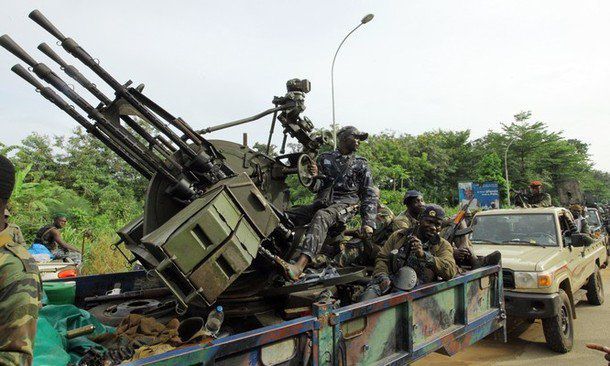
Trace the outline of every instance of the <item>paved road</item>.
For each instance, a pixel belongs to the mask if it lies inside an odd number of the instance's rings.
[[[429,356],[415,363],[416,366],[434,365],[445,366],[515,366],[532,365],[555,366],[573,366],[608,365],[604,362],[602,353],[585,348],[585,343],[597,343],[610,346],[610,268],[602,271],[605,293],[605,303],[600,306],[591,306],[584,302],[579,303],[576,308],[577,318],[574,325],[574,346],[572,351],[566,354],[557,354],[546,348],[541,322],[537,320],[534,324],[520,326],[509,338],[508,343],[486,339],[470,347],[451,357],[435,354]]]

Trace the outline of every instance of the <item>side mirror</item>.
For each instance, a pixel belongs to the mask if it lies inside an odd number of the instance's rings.
[[[590,245],[594,242],[592,238],[590,236],[583,234],[577,233],[579,234],[572,234],[570,238],[571,244],[572,246],[577,247],[585,247]]]

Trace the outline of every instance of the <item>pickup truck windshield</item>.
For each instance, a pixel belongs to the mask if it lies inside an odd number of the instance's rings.
[[[531,245],[544,246],[557,246],[558,244],[555,219],[553,214],[508,214],[502,215],[476,216],[472,224],[473,232],[471,235],[471,241],[475,244],[488,244],[490,243],[497,244]]]
[[[592,227],[600,226],[601,224],[598,218],[596,211],[590,210],[588,210],[586,219],[589,225],[594,226]]]

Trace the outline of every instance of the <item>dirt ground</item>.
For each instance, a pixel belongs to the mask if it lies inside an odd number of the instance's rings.
[[[600,306],[593,306],[581,301],[576,308],[577,318],[574,325],[574,346],[571,352],[564,354],[557,354],[546,347],[541,323],[539,319],[533,324],[524,324],[516,328],[509,336],[508,343],[487,339],[465,349],[452,357],[435,354],[429,356],[413,364],[417,366],[433,365],[470,366],[509,366],[540,365],[551,366],[606,365],[602,353],[585,348],[585,343],[597,343],[610,346],[610,269],[604,269],[602,273],[605,292],[605,303]]]

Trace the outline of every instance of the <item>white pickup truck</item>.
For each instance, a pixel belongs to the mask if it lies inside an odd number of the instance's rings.
[[[601,305],[604,300],[600,269],[604,268],[608,256],[603,239],[583,234],[575,234],[570,230],[573,217],[567,209],[552,207],[547,208],[492,210],[478,213],[473,220],[471,239],[476,254],[482,256],[497,250],[502,253],[503,281],[507,315],[515,318],[542,319],[544,333],[548,346],[555,351],[563,353],[571,350],[573,343],[573,321],[576,317],[575,304],[585,296],[591,305]]]

